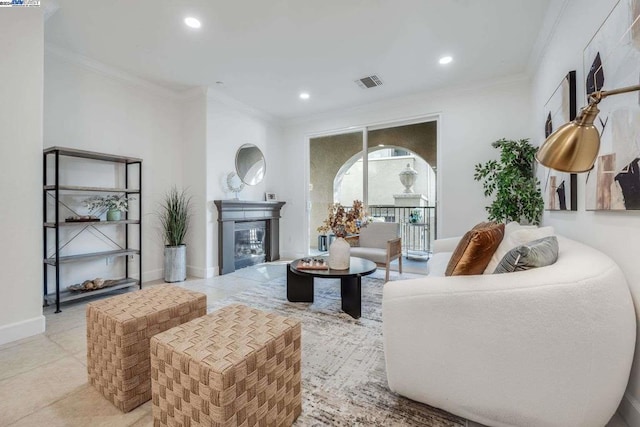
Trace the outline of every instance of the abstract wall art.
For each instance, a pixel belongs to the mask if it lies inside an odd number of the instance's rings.
[[[587,174],[585,202],[587,210],[640,210],[640,100],[638,91],[607,97],[598,106],[600,112],[595,124],[601,135],[601,143],[599,156],[592,170]],[[583,51],[583,64],[585,79],[585,92],[587,96],[597,90],[610,90],[640,83],[640,0],[620,0],[616,5]]]
[[[576,71],[570,71],[555,89],[544,107],[544,140],[560,126],[576,118]],[[577,211],[577,175],[565,173],[545,168],[545,181],[543,191],[545,206],[545,210],[556,211]]]

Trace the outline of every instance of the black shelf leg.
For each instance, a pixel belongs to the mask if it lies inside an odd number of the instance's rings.
[[[47,258],[47,227],[44,227],[44,223],[46,222],[47,218],[47,193],[44,188],[47,184],[47,156],[48,156],[45,152],[43,155],[43,192],[42,204],[43,216],[43,260]],[[46,307],[48,306],[48,302],[46,298],[48,278],[47,274],[48,267],[47,263],[43,263],[43,306]]]
[[[60,194],[59,189],[59,151],[55,150],[55,155],[55,243],[56,241],[55,265],[56,298],[56,309],[55,313],[60,313],[60,267],[59,258],[60,246],[59,217],[59,198]]]

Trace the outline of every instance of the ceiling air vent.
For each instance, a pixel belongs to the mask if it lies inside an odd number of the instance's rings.
[[[365,77],[354,81],[363,89],[367,89],[372,88],[379,86],[383,84],[379,77],[375,75]]]

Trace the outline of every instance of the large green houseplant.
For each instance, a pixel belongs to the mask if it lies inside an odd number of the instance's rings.
[[[159,215],[162,228],[165,245],[164,258],[164,268],[165,282],[178,282],[186,280],[186,247],[184,240],[188,231],[192,214],[191,198],[185,190],[179,190],[173,186],[165,195],[164,199],[161,204]]]
[[[509,221],[527,222],[535,225],[539,224],[544,208],[544,204],[538,181],[535,175],[534,167],[535,155],[537,148],[532,146],[527,138],[516,141],[501,139],[492,143],[493,147],[500,150],[500,156],[498,160],[491,160],[484,164],[476,164],[475,169],[474,180],[483,182],[484,194],[487,198],[495,194],[495,199],[486,209],[489,214],[488,219],[502,222]]]

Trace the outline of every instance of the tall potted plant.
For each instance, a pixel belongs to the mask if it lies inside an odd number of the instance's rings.
[[[491,160],[484,164],[476,164],[475,169],[474,180],[483,182],[484,194],[487,198],[495,194],[495,198],[491,205],[486,207],[489,220],[526,222],[537,225],[540,221],[544,207],[544,203],[539,186],[540,184],[535,175],[534,168],[534,161],[537,148],[532,146],[527,138],[516,141],[501,139],[492,143],[493,147],[500,150],[500,156],[498,160]]]
[[[165,244],[164,255],[164,280],[169,283],[182,281],[186,280],[186,247],[184,240],[188,231],[191,217],[191,198],[185,190],[179,190],[174,187],[167,192],[161,205],[159,216],[163,231],[163,235]]]

